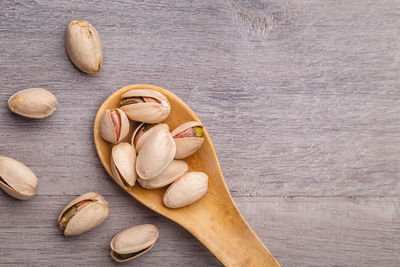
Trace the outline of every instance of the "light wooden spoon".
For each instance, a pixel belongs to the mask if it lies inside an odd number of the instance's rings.
[[[192,171],[203,171],[209,175],[209,188],[207,193],[198,201],[188,206],[177,209],[166,208],[162,203],[162,199],[165,189],[147,190],[137,185],[131,190],[125,190],[137,200],[149,208],[179,224],[195,236],[201,242],[226,266],[280,266],[278,263],[244,219],[234,203],[225,182],[214,148],[205,128],[204,131],[205,142],[199,151],[185,159]],[[152,89],[163,93],[168,99],[171,105],[171,113],[166,121],[169,125],[171,131],[182,123],[189,121],[200,121],[194,112],[178,97],[165,89],[150,85],[139,84],[123,87],[114,93],[102,104],[97,113],[94,124],[94,139],[99,158],[107,172],[111,177],[110,158],[112,145],[103,140],[100,134],[100,119],[105,110],[119,107],[120,97],[123,93],[133,89]],[[133,129],[125,141],[128,142]]]

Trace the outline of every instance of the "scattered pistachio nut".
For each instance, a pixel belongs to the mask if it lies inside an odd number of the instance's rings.
[[[0,186],[5,192],[14,197],[21,200],[25,200],[31,198],[35,194],[36,188],[38,184],[38,180],[34,173],[26,166],[20,162],[14,159],[8,157],[0,156]]]
[[[162,188],[163,187],[170,184],[183,175],[188,171],[188,166],[186,162],[182,160],[173,160],[166,170],[159,175],[151,179],[145,180],[138,178],[138,182],[143,188],[150,189]]]
[[[100,132],[103,139],[111,143],[116,144],[120,142],[128,135],[130,128],[130,124],[128,119],[125,113],[121,109],[117,108],[118,109],[106,110],[103,115],[100,122]]]
[[[135,89],[129,91],[125,93],[121,96],[121,108],[127,115],[131,120],[143,122],[148,123],[157,123],[162,121],[166,119],[170,112],[170,105],[168,99],[161,93],[157,91],[149,89]]]
[[[47,117],[51,115],[56,109],[58,102],[55,96],[50,92],[42,88],[30,88],[18,92],[13,95],[9,98],[8,103],[9,108],[12,112],[25,117],[30,118],[39,119]]]
[[[201,172],[189,172],[173,182],[170,186],[166,191],[163,197],[163,202],[166,207],[173,208],[179,208],[193,203],[200,199],[208,190],[208,177],[205,173]]]
[[[200,149],[200,148],[204,142],[203,131],[203,127],[202,123],[194,121],[190,121],[182,124],[175,129],[171,132],[176,144],[176,152],[175,159],[182,159],[187,157],[191,155]]]
[[[73,20],[69,25],[67,29],[66,36],[66,50],[69,57],[73,64],[79,69],[84,72],[89,73],[94,73],[99,72],[102,66],[102,46],[101,41],[99,35],[97,31],[91,24],[86,21],[80,20]]]
[[[158,238],[159,232],[158,228],[156,226],[149,224],[144,224],[131,227],[120,232],[112,239],[110,243],[111,251],[111,256],[115,261],[120,262],[125,262],[133,259],[149,251],[154,245]]]
[[[137,176],[135,168],[136,158],[136,152],[134,147],[128,143],[122,142],[114,146],[113,146],[111,154],[111,168],[114,180],[122,187],[129,189],[135,185],[136,180]]]
[[[135,130],[131,138],[131,143],[135,148],[138,154],[139,152],[141,147],[144,142],[149,135],[156,129],[160,127],[165,127],[161,125],[163,124],[153,124],[141,123]]]
[[[169,166],[173,159],[175,155],[176,151],[176,146],[174,141],[169,131],[169,127],[167,124],[163,123],[154,130],[153,131],[150,136],[147,137],[140,150],[137,157],[136,166],[136,171],[141,179],[150,179],[155,177],[159,175]]]
[[[108,217],[109,213],[109,207],[107,202],[104,197],[97,193],[89,192],[78,197],[71,201],[63,210],[60,214],[58,218],[58,222],[60,229],[64,234],[66,236],[78,235],[90,230],[98,226]]]

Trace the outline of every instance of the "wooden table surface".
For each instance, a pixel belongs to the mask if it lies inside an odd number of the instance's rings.
[[[30,167],[39,179],[37,195],[28,201],[17,201],[0,190],[0,265],[116,266],[109,255],[109,240],[120,230],[135,224],[152,223],[160,228],[160,237],[152,251],[125,266],[221,266],[220,262],[199,242],[179,226],[147,209],[129,196],[110,179],[100,164],[93,144],[92,127],[97,108],[113,91],[128,84],[147,83],[164,87],[182,98],[199,116],[206,126],[213,141],[229,188],[237,205],[246,219],[282,266],[400,266],[400,4],[397,0],[379,1],[306,1],[251,0],[235,1],[80,1],[2,0],[0,7],[0,154],[15,158]],[[81,236],[66,238],[58,231],[56,220],[59,212],[73,197],[89,191],[101,193],[109,202],[111,210],[109,218],[98,228]],[[64,48],[66,26],[73,19],[86,19],[96,27],[103,42],[104,64],[100,73],[92,75],[83,74],[70,63]],[[31,87],[43,87],[54,93],[59,101],[58,110],[45,120],[29,120],[13,114],[7,109],[7,100],[16,91]]]

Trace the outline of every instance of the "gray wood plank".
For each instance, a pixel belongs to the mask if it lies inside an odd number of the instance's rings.
[[[16,158],[30,167],[39,178],[38,196],[27,202],[15,201],[0,191],[0,262],[4,265],[77,265],[108,266],[113,264],[108,254],[108,242],[115,233],[132,224],[148,222],[156,224],[162,229],[160,240],[150,254],[140,258],[130,265],[147,266],[161,265],[168,266],[213,266],[221,264],[204,247],[184,230],[136,203],[112,182],[100,165],[93,145],[92,126],[97,109],[106,97],[120,87],[135,83],[150,83],[169,89],[186,101],[204,122],[213,140],[229,188],[242,213],[283,266],[400,266],[399,244],[400,148],[400,78],[400,3],[396,1],[281,1],[277,0],[183,1],[78,1],[6,0],[0,2],[0,87],[0,154]],[[55,221],[59,211],[73,196],[94,190],[105,195],[111,205],[111,216],[99,229],[76,238],[66,239],[58,232]],[[72,19],[85,19],[94,24],[101,36],[104,52],[104,67],[100,73],[92,75],[81,74],[69,61],[63,44],[66,26]],[[7,109],[7,100],[16,91],[30,87],[44,87],[54,92],[60,103],[57,111],[49,118],[39,121],[28,120],[12,114]]]
[[[400,232],[400,199],[392,197],[386,198],[322,198],[236,197],[235,201],[246,219],[283,266],[398,266],[400,262],[400,246],[398,239]],[[0,196],[0,251],[1,265],[6,266],[13,263],[47,266],[53,264],[62,265],[71,263],[88,266],[106,266],[115,265],[109,255],[109,242],[117,232],[132,225],[144,223],[154,223],[160,230],[159,240],[151,252],[128,264],[134,266],[220,266],[218,260],[199,242],[181,227],[146,208],[128,196],[105,196],[110,205],[110,216],[100,227],[77,237],[65,238],[58,230],[56,221],[58,214],[74,196],[36,196],[31,201],[21,202],[6,196]]]
[[[38,196],[29,201],[23,202],[15,200],[7,196],[0,196],[0,235],[2,242],[0,242],[0,266],[9,266],[10,264],[36,266],[62,266],[66,265],[93,266],[116,266],[120,265],[111,259],[109,243],[114,235],[120,231],[133,225],[147,223],[155,224],[160,230],[160,236],[154,248],[146,255],[128,264],[134,266],[188,266],[194,262],[194,266],[221,266],[218,260],[199,242],[181,227],[146,208],[129,196],[105,196],[110,206],[110,214],[108,218],[99,228],[79,236],[66,238],[58,229],[57,220],[59,213],[75,196]]]
[[[276,1],[257,2],[201,1],[183,3],[151,1],[142,2],[118,1],[113,4],[75,1],[59,2],[24,1],[17,3],[1,1],[0,28],[0,68],[1,76],[0,109],[1,153],[19,158],[34,169],[42,179],[39,195],[73,194],[90,190],[105,179],[93,149],[91,130],[95,112],[105,98],[116,89],[131,83],[151,83],[167,88],[181,97],[198,113],[210,132],[232,193],[238,196],[276,196],[287,195],[310,196],[354,195],[375,196],[400,194],[400,123],[397,116],[400,112],[399,74],[399,5],[397,1],[389,1],[385,4],[360,1],[337,1],[327,4],[323,1],[299,1],[287,3]],[[64,34],[68,21],[81,17],[92,22],[100,32],[104,48],[104,68],[100,73],[90,76],[79,72],[69,61],[64,48]],[[60,101],[59,110],[50,118],[41,122],[22,119],[9,113],[5,103],[9,96],[17,90],[34,86],[42,86],[54,92]]]
[[[400,243],[398,239],[400,235],[400,197],[394,197],[305,197],[296,197],[276,198],[257,197],[253,198],[235,198],[238,206],[249,223],[283,266],[400,266]]]

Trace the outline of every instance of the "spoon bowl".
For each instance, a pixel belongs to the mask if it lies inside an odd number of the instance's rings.
[[[162,199],[166,188],[149,190],[136,185],[131,189],[123,189],[138,201],[149,208],[179,224],[191,233],[201,242],[226,266],[280,266],[278,263],[244,219],[235,205],[227,187],[213,146],[207,130],[203,127],[204,143],[201,149],[185,160],[189,166],[189,171],[202,171],[209,175],[208,192],[198,201],[188,206],[176,209],[171,209],[164,206]],[[100,121],[102,115],[107,109],[119,108],[120,96],[129,90],[138,89],[152,89],[160,92],[168,98],[171,106],[171,113],[165,121],[172,130],[181,124],[188,121],[200,121],[194,112],[177,96],[162,88],[144,84],[138,84],[124,87],[116,91],[104,101],[97,113],[94,124],[94,139],[97,152],[101,162],[107,172],[111,176],[110,160],[112,145],[103,140],[100,133]],[[124,141],[130,143],[129,139],[135,127],[131,127],[131,131]]]

